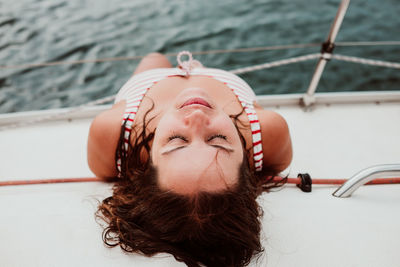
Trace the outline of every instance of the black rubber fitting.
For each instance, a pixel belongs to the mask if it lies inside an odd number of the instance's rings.
[[[304,174],[299,173],[297,177],[300,179],[300,184],[296,185],[304,192],[311,192],[312,190],[312,180],[309,174],[308,173],[304,173]]]
[[[321,50],[321,54],[332,54],[333,51],[335,47],[335,44],[331,42],[324,42],[323,44],[322,42]],[[324,58],[329,61],[331,59],[329,58]]]

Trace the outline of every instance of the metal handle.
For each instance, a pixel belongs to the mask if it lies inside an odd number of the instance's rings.
[[[387,175],[400,175],[400,164],[385,164],[383,165],[378,165],[367,168],[363,170],[356,174],[352,177],[340,187],[332,194],[333,196],[343,198],[351,196],[353,192],[363,185],[376,178],[381,177]]]

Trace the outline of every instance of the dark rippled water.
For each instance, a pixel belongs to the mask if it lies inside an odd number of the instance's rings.
[[[154,51],[170,53],[186,50],[197,51],[291,44],[323,42],[326,37],[340,1],[297,0],[273,1],[256,0],[252,1],[226,0],[217,1],[165,0],[137,0],[133,1],[119,0],[108,1],[102,0],[0,0],[0,66],[7,66],[43,62],[83,60],[116,57],[141,56]],[[125,61],[81,64],[34,68],[0,68],[0,113],[74,106],[115,93],[131,74],[139,61]],[[400,40],[400,6],[398,0],[358,1],[352,0],[337,41],[375,41]],[[317,91],[400,90],[400,70],[330,61]],[[306,90],[316,62],[312,61],[242,75],[258,94],[300,93]],[[320,51],[318,47],[255,52],[201,55],[197,57],[204,65],[227,70]],[[400,62],[400,46],[373,46],[369,47],[336,47],[335,53]]]

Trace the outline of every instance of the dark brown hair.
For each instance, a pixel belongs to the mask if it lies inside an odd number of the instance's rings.
[[[122,159],[122,174],[114,184],[112,196],[105,199],[100,205],[96,215],[108,224],[103,233],[103,242],[110,247],[120,246],[124,251],[138,253],[150,256],[163,252],[172,254],[176,260],[184,262],[189,266],[243,266],[248,265],[252,257],[260,254],[263,250],[260,243],[260,237],[261,225],[259,219],[262,215],[262,210],[256,200],[257,196],[263,192],[282,184],[272,182],[272,171],[265,167],[263,172],[254,173],[250,169],[248,159],[249,151],[244,150],[244,159],[239,169],[239,178],[237,184],[233,187],[220,192],[199,192],[193,195],[181,195],[173,192],[160,189],[157,180],[157,169],[151,164],[150,153],[150,143],[154,137],[154,132],[146,133],[145,117],[142,127],[137,127],[132,132],[136,133],[135,143],[130,146],[128,155],[122,149],[122,141],[118,144],[117,155]],[[232,116],[244,147],[246,147],[244,138],[240,133],[237,121],[240,114]],[[143,152],[148,155],[143,157]]]

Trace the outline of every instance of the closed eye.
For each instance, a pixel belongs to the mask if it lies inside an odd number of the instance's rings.
[[[169,137],[168,136],[168,141],[171,141],[175,139],[180,139],[186,142],[188,141],[185,137],[180,135],[175,134],[173,135]]]
[[[188,139],[185,137],[181,135],[177,134],[174,134],[169,137],[168,136],[168,141],[171,141],[175,139],[180,139],[186,142],[188,142]],[[219,138],[225,140],[227,140],[227,137],[224,135],[220,134],[216,134],[211,136],[207,139],[208,142],[213,140],[214,139]]]
[[[177,134],[174,134],[168,137],[168,141],[173,141],[171,140],[179,139],[185,142],[188,142],[188,139],[185,137],[181,135]],[[231,148],[227,147],[217,144],[211,144],[211,146],[216,148],[221,149],[229,153],[233,153],[235,150]],[[216,134],[211,136],[207,139],[207,142],[209,142],[215,139],[218,139],[227,140],[227,136],[220,134]],[[163,152],[163,153],[161,154],[166,155],[170,153],[184,148],[188,146],[186,145],[182,146],[177,146],[169,150]]]
[[[224,135],[220,134],[216,134],[212,136],[207,139],[207,141],[210,141],[217,138],[220,138],[224,140],[227,140],[227,137]]]

